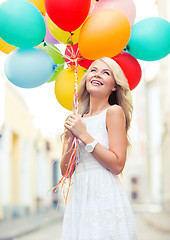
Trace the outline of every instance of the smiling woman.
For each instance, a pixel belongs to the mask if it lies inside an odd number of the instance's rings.
[[[75,170],[72,177],[72,182],[66,207],[65,212],[63,228],[63,239],[67,240],[70,239],[75,240],[96,239],[133,240],[137,240],[133,214],[130,205],[121,185],[118,175],[122,172],[126,161],[126,157],[127,147],[129,143],[127,136],[127,132],[130,125],[132,109],[128,95],[129,88],[127,80],[118,64],[112,59],[105,57],[93,62],[81,80],[78,94],[79,106],[79,113],[74,113],[67,118],[65,124],[66,130],[64,136],[63,153],[60,165],[63,176],[67,170],[71,155],[74,150],[73,137],[78,139],[80,151],[80,158],[76,163]]]
[[[106,103],[108,103],[108,98],[112,92],[116,90],[115,83],[116,85],[115,80],[113,74],[110,70],[105,62],[101,61],[96,61],[96,62],[91,69],[86,79],[86,88],[91,97],[95,94],[96,97],[98,95],[100,98],[101,96],[101,95],[106,98],[105,99]],[[102,86],[99,88],[95,88],[95,86]]]
[[[79,113],[82,115],[88,112],[91,114],[95,114],[93,112],[92,101],[89,99],[94,99],[97,103],[93,104],[96,106],[99,105],[103,105],[101,110],[108,106],[116,104],[121,106],[126,117],[126,133],[128,130],[130,125],[132,109],[131,102],[128,96],[129,92],[129,86],[126,78],[120,67],[113,59],[107,58],[101,58],[101,59],[94,61],[87,71],[84,75],[80,83],[78,95],[79,105]],[[100,88],[94,88],[94,84],[93,80],[99,81],[101,84]],[[93,98],[94,93],[99,98]],[[101,97],[104,98],[101,102]],[[90,106],[90,101],[92,102]],[[92,91],[91,93],[88,91]],[[98,111],[100,112],[100,108]],[[90,83],[91,80],[91,85]],[[90,108],[91,105],[91,109]]]

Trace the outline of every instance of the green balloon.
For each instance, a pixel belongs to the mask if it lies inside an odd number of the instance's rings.
[[[135,24],[132,28],[131,32],[131,36],[128,44],[127,47],[128,52],[134,57],[143,60],[147,61],[151,61],[158,60],[164,57],[170,53],[170,23],[164,19],[157,17],[151,17],[143,20]]]
[[[56,65],[58,65],[56,69],[55,68],[55,72],[51,78],[48,82],[51,82],[56,80],[56,78],[60,71],[64,69],[64,66],[65,60],[62,54],[58,48],[54,45],[50,43],[41,43],[39,46],[40,48],[51,56]]]
[[[24,48],[28,48],[36,46],[40,44],[44,39],[46,34],[46,30],[44,18],[40,12],[33,4],[28,1],[24,0],[6,0],[6,1],[0,4],[0,37],[6,42],[17,47]]]

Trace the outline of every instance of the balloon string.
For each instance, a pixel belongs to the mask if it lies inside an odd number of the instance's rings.
[[[69,32],[70,34],[69,38],[67,39],[67,43],[70,43],[72,45],[73,44],[72,37],[74,34],[75,33]]]
[[[92,13],[95,7],[96,1],[91,5],[91,7],[88,15],[90,16]]]
[[[59,56],[63,56],[61,57],[66,58],[69,60],[73,62],[75,60],[73,59],[69,56],[65,54],[63,54],[57,49],[51,45],[49,45],[51,49],[52,48],[54,51],[55,49],[55,52],[49,51],[51,50],[43,49],[47,52],[50,52],[55,54]],[[47,45],[48,47],[48,43],[46,43]],[[40,47],[39,46],[39,48],[40,48]],[[56,52],[57,52],[57,53],[56,54]],[[63,63],[63,65],[64,65],[64,64]]]
[[[47,49],[46,50],[44,46],[43,51],[47,52],[48,53],[52,53],[59,56],[64,58],[64,56],[59,50],[55,48],[51,45],[50,44],[50,49],[51,47],[54,51],[55,50],[55,52],[53,51],[51,51]],[[40,49],[42,49],[42,47],[38,46],[36,46]],[[47,42],[46,45],[48,46]],[[57,65],[58,65],[58,64],[57,63]],[[64,65],[64,64],[63,63],[63,65]]]
[[[71,52],[68,48],[68,52],[72,55],[71,56],[64,54],[63,54],[56,48],[51,45],[49,45],[51,49],[52,47],[52,49],[56,51],[54,52],[55,51],[51,51],[47,49],[43,49],[43,51],[50,53],[52,53],[56,55],[60,56],[69,60],[67,63],[67,64],[72,63],[77,61],[77,65],[81,67],[78,63],[78,61],[80,61],[84,59],[82,56],[79,56],[79,51],[78,47],[76,52],[75,54],[72,46],[73,45],[70,45],[71,49]],[[63,66],[65,63],[61,64],[57,64],[58,68],[60,66]],[[37,47],[41,49],[40,45],[39,47],[38,45]],[[48,46],[48,44],[46,41],[46,45]]]
[[[52,53],[56,55],[60,56],[69,60],[69,64],[70,63],[75,61],[75,59],[73,59],[69,56],[65,54],[62,54],[59,50],[55,48],[51,45],[50,44],[50,48],[54,49],[55,51],[56,52],[45,49],[42,50],[49,53]],[[59,66],[63,66],[65,63],[61,64],[56,64]],[[39,47],[38,45],[37,47],[41,49],[40,45]],[[46,43],[47,45],[48,47],[48,43]]]
[[[81,56],[79,52],[79,51],[78,47],[75,53],[74,50],[71,44],[70,47],[71,49],[68,48],[67,51],[69,52],[70,56],[65,55],[67,59],[68,59],[73,62],[75,62],[76,58],[78,62],[79,61],[80,61],[84,59],[85,58]]]
[[[72,46],[71,47],[70,45],[71,49],[67,49],[67,50],[70,54],[71,55],[70,58],[74,60],[76,57],[75,53]]]
[[[71,148],[66,154],[72,149],[73,149],[73,151],[69,161],[67,169],[65,173],[56,186],[48,191],[53,190],[53,195],[59,188],[60,185],[61,187],[61,189],[57,206],[58,209],[59,201],[61,196],[61,192],[63,189],[65,185],[67,179],[69,179],[69,184],[68,189],[66,193],[66,198],[64,194],[65,203],[66,205],[67,201],[69,192],[72,180],[72,176],[75,169],[76,165],[78,165],[79,159],[79,154],[77,154],[78,146],[78,139],[75,137],[73,137],[73,140]]]
[[[76,60],[79,61],[83,59],[83,57],[78,57],[74,59],[71,57],[65,54],[62,54],[50,45],[50,47],[54,49],[54,50],[58,52],[58,53],[51,51],[50,51],[46,49],[42,50],[49,53],[57,54],[55,55],[62,56],[64,58],[68,59],[69,61],[68,60],[67,64],[75,62]],[[58,67],[63,66],[65,63],[61,64],[57,64]],[[37,47],[41,49],[41,47],[37,46]],[[78,63],[76,64],[81,67]],[[71,53],[70,50],[69,53]]]
[[[80,59],[78,57],[79,51],[78,47],[76,53],[76,58]]]
[[[77,65],[77,59],[75,59],[75,87],[74,98],[75,112],[78,113],[78,101],[77,94],[77,90],[78,86],[77,88],[78,82],[78,65],[77,67],[78,63]]]
[[[71,185],[72,180],[72,176],[75,169],[79,162],[79,158],[80,154],[78,144],[79,146],[79,142],[78,140],[74,135],[72,145],[70,150],[66,153],[64,154],[68,154],[72,148],[73,151],[69,160],[69,162],[67,168],[67,169],[64,175],[60,180],[57,185],[53,188],[53,195],[58,189],[60,185],[61,187],[60,195],[61,197],[61,192],[63,189],[65,185],[67,179],[69,179],[69,185],[66,193],[66,197],[64,196],[66,205],[67,201]],[[77,59],[78,49],[74,60],[72,60],[71,57],[64,55],[63,56],[70,60],[72,62],[74,61],[75,63],[75,83],[74,96],[74,100],[75,112],[78,113],[78,99],[77,95],[78,87],[78,57]],[[71,43],[71,52],[74,54],[73,48]],[[58,200],[57,208],[58,208],[59,202]],[[57,51],[56,49],[52,47],[55,51]],[[59,199],[60,201],[60,196]],[[50,46],[51,48],[51,45]]]

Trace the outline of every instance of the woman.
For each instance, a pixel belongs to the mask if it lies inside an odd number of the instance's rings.
[[[110,58],[104,57],[93,62],[83,77],[81,81],[78,94],[79,106],[79,113],[70,115],[66,120],[65,125],[66,132],[64,137],[65,139],[63,146],[63,153],[60,166],[62,174],[66,172],[68,164],[72,151],[72,141],[74,136],[79,139],[80,153],[80,157],[79,162],[75,169],[73,176],[64,218],[62,240],[137,240],[133,214],[130,205],[122,187],[118,176],[123,170],[126,160],[127,147],[129,144],[127,134],[130,124],[132,111],[132,107],[128,96],[129,88],[127,80],[118,64]]]

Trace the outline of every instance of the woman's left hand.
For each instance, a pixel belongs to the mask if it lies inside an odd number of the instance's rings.
[[[77,138],[81,140],[82,136],[86,134],[87,133],[85,124],[82,119],[80,114],[78,114],[74,113],[70,115],[66,121],[64,126],[69,130],[71,131],[73,135],[77,137]]]

